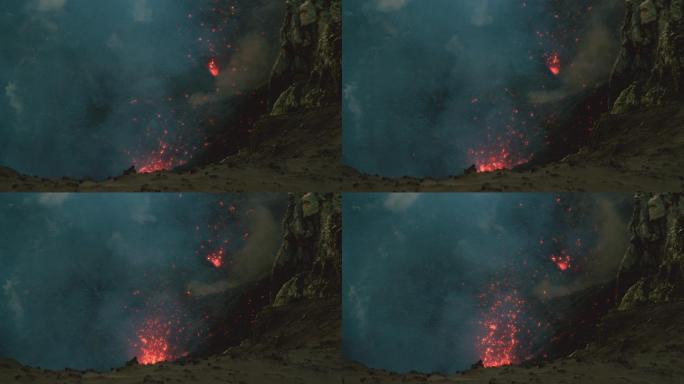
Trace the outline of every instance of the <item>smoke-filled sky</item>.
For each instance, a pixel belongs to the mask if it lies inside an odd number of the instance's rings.
[[[344,163],[368,173],[389,176],[443,177],[460,174],[472,165],[484,172],[528,163],[547,141],[545,126],[554,121],[557,103],[606,81],[617,53],[619,22],[624,2],[617,0],[371,0],[346,0],[344,4],[343,68],[344,106]]]
[[[281,240],[281,222],[287,200],[285,195],[137,194],[5,194],[0,197],[0,340],[0,357],[10,357],[28,365],[46,368],[107,369],[120,366],[136,355],[141,363],[181,357],[201,344],[215,318],[231,308],[221,308],[242,285],[267,277]],[[162,353],[164,344],[169,350]]]
[[[545,307],[545,303],[614,278],[627,244],[627,223],[631,213],[632,195],[570,194],[346,194],[344,198],[343,267],[343,348],[345,356],[373,367],[399,372],[417,371],[449,373],[466,369],[481,359],[486,366],[515,363],[533,356],[552,334],[551,319],[555,309]],[[515,334],[516,346],[512,348],[510,334]]]
[[[278,47],[278,29],[282,20],[283,2],[267,0],[203,0],[183,1],[149,0],[7,0],[0,2],[0,164],[28,174],[50,177],[104,178],[119,175],[132,165],[149,170],[178,166],[192,160],[204,147],[206,139],[227,114],[235,113],[232,106],[236,96],[253,89],[266,80]],[[212,59],[220,71],[217,77],[212,76],[209,64]]]

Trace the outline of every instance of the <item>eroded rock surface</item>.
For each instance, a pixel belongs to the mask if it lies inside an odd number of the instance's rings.
[[[272,295],[274,306],[282,306],[298,300],[339,296],[341,287],[341,196],[337,194],[324,194],[308,193],[301,195],[290,194],[290,202],[283,224],[284,238],[272,270]]]
[[[682,71],[684,66],[684,0],[626,0],[626,14],[622,34],[622,47],[611,77],[611,92],[614,102],[612,113],[617,114],[624,113],[638,108],[659,105],[682,98],[684,79]]]
[[[270,83],[270,101],[273,115],[281,115],[297,109],[315,107],[340,101],[341,89],[341,0],[287,0],[285,20],[281,30],[281,49],[272,71]]]
[[[681,194],[637,194],[635,201],[635,208],[631,225],[631,238],[629,247],[623,259],[618,276],[618,293],[626,292],[620,301],[620,309],[624,310],[647,304],[675,301],[684,298],[684,276],[683,272],[684,262],[684,199]]]

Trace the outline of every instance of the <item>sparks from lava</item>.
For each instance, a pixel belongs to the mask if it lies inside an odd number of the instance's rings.
[[[156,364],[173,359],[170,353],[168,339],[170,332],[169,325],[157,319],[146,319],[142,327],[136,334],[138,339],[137,348],[138,346],[137,359],[140,364],[147,365]]]
[[[550,258],[552,262],[554,262],[559,269],[560,270],[564,272],[570,269],[572,265],[571,264],[571,256],[566,254],[562,251],[560,255],[552,255]]]
[[[492,151],[488,151],[482,147],[479,151],[471,150],[469,152],[470,156],[475,159],[477,171],[480,173],[492,172],[500,170],[509,169],[528,163],[529,159],[514,159],[508,148],[502,147]]]
[[[218,77],[220,73],[220,68],[216,59],[215,58],[211,58],[208,62],[207,67],[210,73],[213,77]]]
[[[560,55],[556,52],[553,53],[547,57],[547,61],[546,63],[548,68],[553,75],[557,76],[560,74],[561,70],[561,62]]]
[[[532,149],[533,143],[538,141],[538,133],[530,127],[536,127],[539,116],[533,108],[527,108],[522,109],[517,107],[499,109],[493,115],[488,109],[496,104],[512,102],[509,98],[512,91],[507,88],[503,88],[503,95],[497,96],[486,103],[479,102],[473,105],[472,121],[481,131],[479,140],[481,144],[476,147],[469,148],[467,152],[469,164],[474,164],[476,172],[483,173],[514,168],[529,163],[533,157]],[[485,108],[487,118],[483,116],[483,112],[481,108]]]
[[[217,268],[221,268],[223,264],[223,260],[225,253],[224,249],[219,249],[219,250],[212,252],[207,256],[207,260],[215,267]]]
[[[133,160],[138,174],[147,174],[171,170],[177,167],[182,166],[188,163],[188,159],[193,159],[189,150],[183,150],[179,140],[175,139],[173,141],[177,143],[172,146],[166,141],[169,134],[169,130],[165,129],[162,131],[163,138],[158,140],[158,148],[146,156],[146,161]],[[161,119],[160,114],[157,119]],[[197,147],[193,147],[193,152]]]
[[[137,172],[141,174],[155,173],[158,172],[171,169],[174,167],[174,158],[167,158],[167,154],[169,146],[165,141],[159,140],[159,149],[152,153],[148,161],[146,161],[143,165],[139,165]]]
[[[524,301],[518,297],[517,291],[513,291],[502,295],[495,300],[489,307],[484,319],[480,324],[485,334],[479,340],[479,347],[483,364],[486,367],[496,367],[510,365],[517,362],[516,354],[516,350],[519,343],[518,338],[520,330],[518,323]]]

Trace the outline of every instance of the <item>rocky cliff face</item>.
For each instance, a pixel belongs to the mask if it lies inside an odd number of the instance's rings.
[[[666,302],[684,298],[684,194],[639,194],[636,198],[632,222],[630,227],[631,235],[630,245],[622,261],[618,275],[618,294],[625,292],[620,303],[620,309],[628,309],[644,304]]]
[[[303,299],[321,298],[339,296],[341,291],[341,196],[337,194],[320,194],[310,193],[303,195],[290,195],[290,202],[283,223],[283,242],[273,265],[271,283],[271,298],[275,307],[285,305]]]
[[[314,107],[339,101],[341,96],[341,0],[286,0],[286,16],[281,31],[281,49],[271,74],[269,99],[273,115],[283,114],[295,109]]]
[[[674,100],[682,98],[684,87],[684,74],[682,73],[684,65],[684,0],[626,0],[626,14],[622,34],[622,47],[611,77],[611,96],[614,101],[612,113],[617,114],[627,112],[636,108],[658,105]]]

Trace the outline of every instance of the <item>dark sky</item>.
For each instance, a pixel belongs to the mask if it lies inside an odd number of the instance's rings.
[[[277,32],[282,20],[282,3],[268,0],[200,0],[186,1],[140,0],[7,0],[0,3],[0,164],[25,173],[49,177],[104,178],[120,174],[134,163],[140,168],[155,160],[161,160],[173,167],[188,161],[204,146],[208,121],[232,113],[232,101],[238,92],[250,90],[267,78],[278,44]],[[211,58],[215,58],[223,70],[217,79],[212,77],[206,66]]]
[[[107,369],[119,366],[134,356],[140,356],[140,336],[154,337],[155,329],[149,329],[149,324],[162,324],[171,357],[178,357],[202,341],[209,322],[220,308],[207,305],[215,299],[222,303],[234,288],[268,274],[281,240],[281,223],[287,196],[260,194],[237,195],[185,194],[5,194],[0,197],[0,338],[0,356],[14,358],[25,364],[47,368]],[[222,267],[216,269],[206,257],[223,249]]]
[[[443,177],[460,174],[471,165],[491,165],[493,156],[508,167],[529,161],[546,141],[544,126],[553,112],[548,105],[607,80],[616,55],[617,37],[623,2],[599,0],[346,0],[344,10],[343,63],[344,109],[343,114],[345,163],[368,173],[389,176]],[[561,70],[557,77],[551,72],[549,62],[555,55],[559,58]]]
[[[544,302],[613,278],[626,247],[626,224],[631,214],[631,195],[563,194],[346,194],[344,198],[343,267],[343,347],[345,356],[370,366],[395,371],[452,372],[468,368],[482,357],[483,350],[477,340],[483,336],[483,322],[507,314],[502,307],[493,311],[493,302],[511,296],[520,302],[515,309],[520,311],[519,320],[513,323],[518,329],[519,348],[511,354],[517,361],[529,356],[550,334]],[[569,268],[564,271],[552,260],[553,256],[570,257]]]

